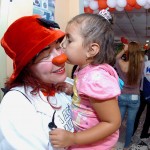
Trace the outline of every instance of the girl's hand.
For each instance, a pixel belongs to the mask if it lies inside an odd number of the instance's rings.
[[[65,82],[61,82],[63,83],[59,83],[55,85],[55,87],[59,93],[61,90],[61,92],[65,92],[68,96],[69,95],[73,94],[73,85],[70,84]]]
[[[124,44],[124,52],[128,51],[128,44]]]
[[[51,144],[54,146],[52,147],[59,148],[63,148],[68,147],[74,144],[74,141],[75,137],[74,133],[67,131],[63,129],[57,129],[59,128],[55,129],[49,132],[49,136]]]

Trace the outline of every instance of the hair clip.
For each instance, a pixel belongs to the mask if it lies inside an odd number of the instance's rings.
[[[51,28],[56,28],[60,29],[59,25],[55,22],[50,20],[46,20],[45,18],[37,18],[40,22],[41,24],[47,28],[53,27]]]
[[[112,17],[109,11],[107,10],[110,8],[105,8],[107,9],[103,9],[99,12],[99,16],[100,15],[106,19],[110,24],[111,22],[109,21],[113,18]]]

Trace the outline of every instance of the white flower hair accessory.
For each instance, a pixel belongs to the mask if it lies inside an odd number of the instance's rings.
[[[110,8],[105,8],[107,9],[103,9],[99,12],[99,16],[100,15],[106,19],[109,23],[111,23],[110,20],[112,20],[112,17],[109,11],[107,10]]]

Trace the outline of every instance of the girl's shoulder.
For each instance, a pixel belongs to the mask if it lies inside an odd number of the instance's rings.
[[[107,64],[102,64],[104,65],[90,66],[92,67],[88,69],[89,71],[89,72],[84,74],[84,75],[79,77],[78,79],[77,86],[78,91],[83,94],[90,96],[88,97],[93,97],[97,99],[98,98],[102,99],[106,99],[112,97],[114,97],[120,94],[120,89],[119,85],[118,76],[114,68],[111,66]]]
[[[89,69],[89,74],[93,76],[99,74],[100,74],[105,77],[107,75],[108,76],[112,76],[116,78],[117,80],[118,78],[118,76],[115,69],[111,66],[108,64],[100,64],[102,65],[92,66],[90,71]]]

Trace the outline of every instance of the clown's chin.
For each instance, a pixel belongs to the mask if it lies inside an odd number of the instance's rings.
[[[63,73],[65,74],[57,74],[55,77],[54,83],[59,83],[64,82],[67,76],[65,72]]]
[[[43,79],[45,83],[53,84],[60,83],[65,81],[67,74],[66,76],[66,72],[62,72],[64,73],[53,73],[48,75],[43,78],[45,79]]]

